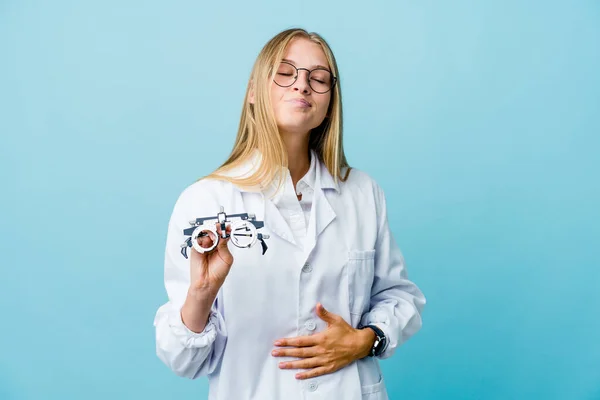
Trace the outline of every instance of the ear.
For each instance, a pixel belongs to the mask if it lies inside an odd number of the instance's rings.
[[[255,104],[254,89],[254,82],[252,79],[249,83],[249,87],[248,102],[251,104]]]

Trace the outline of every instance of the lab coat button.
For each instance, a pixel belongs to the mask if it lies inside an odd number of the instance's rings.
[[[315,329],[316,327],[316,325],[314,321],[312,320],[308,320],[305,324],[306,329],[310,330],[311,331]]]
[[[318,384],[316,382],[312,381],[308,384],[308,390],[312,392],[316,391],[318,386]]]
[[[312,271],[312,266],[308,263],[304,264],[304,265],[302,269],[303,272],[308,273]]]

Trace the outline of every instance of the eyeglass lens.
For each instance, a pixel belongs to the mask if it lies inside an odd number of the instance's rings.
[[[325,69],[318,68],[313,70],[309,74],[308,81],[311,88],[318,93],[325,93],[331,89],[333,84],[333,76],[331,72]],[[296,79],[298,78],[299,72],[294,65],[285,62],[281,62],[275,75],[275,83],[283,87],[288,87],[295,83]]]

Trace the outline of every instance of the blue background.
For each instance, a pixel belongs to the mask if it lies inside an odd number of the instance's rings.
[[[322,34],[330,42],[339,61],[345,109],[345,147],[350,163],[372,175],[386,191],[392,228],[406,259],[410,276],[428,297],[423,329],[383,365],[391,399],[600,399],[600,183],[600,4],[596,1],[469,1],[321,2],[65,1],[4,1],[0,1],[0,249],[2,256],[0,286],[1,318],[0,399],[132,399],[207,398],[207,379],[192,381],[175,376],[155,357],[153,316],[165,299],[162,267],[167,223],[176,198],[184,187],[216,168],[230,152],[236,132],[247,79],[256,55],[267,40],[279,31],[297,25]]]

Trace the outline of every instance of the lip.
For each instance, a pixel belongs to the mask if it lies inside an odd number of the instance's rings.
[[[287,101],[300,106],[308,108],[312,107],[312,106],[307,100],[300,98],[294,98],[296,99],[291,99]]]

